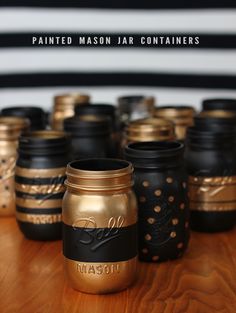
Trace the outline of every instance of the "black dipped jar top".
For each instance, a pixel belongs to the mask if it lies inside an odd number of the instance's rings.
[[[177,141],[168,141],[170,142],[162,141],[158,142],[155,141],[151,142],[139,142],[130,144],[125,147],[125,155],[127,160],[133,163],[134,167],[139,168],[144,168],[149,169],[160,168],[160,169],[167,168],[165,169],[177,167],[183,165],[184,144]]]
[[[109,135],[111,132],[111,122],[109,118],[105,116],[86,115],[82,115],[80,116],[75,116],[64,120],[64,130],[69,133],[71,133],[73,137],[95,136],[93,137],[104,135]]]
[[[45,129],[46,125],[46,115],[43,109],[39,107],[35,106],[12,106],[14,107],[10,107],[2,109],[1,114],[4,116],[13,116],[27,118],[30,120],[30,129],[33,130],[41,130]]]
[[[232,111],[236,111],[236,99],[226,98],[214,98],[210,99],[207,99],[203,100],[202,105],[203,110],[223,110]]]
[[[223,131],[228,129],[232,129],[236,128],[236,110],[235,112],[231,111],[219,110],[209,110],[207,111],[203,111],[194,117],[194,125],[198,127],[199,128],[211,129],[215,131]]]
[[[115,117],[116,111],[116,107],[110,104],[100,104],[94,103],[96,104],[86,104],[75,107],[75,111],[76,115],[99,115],[108,116],[113,120]]]

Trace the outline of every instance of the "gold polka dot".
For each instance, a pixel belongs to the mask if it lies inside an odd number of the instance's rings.
[[[168,199],[169,202],[174,202],[174,196],[170,196]]]
[[[159,206],[155,206],[154,210],[157,214],[158,213],[161,211],[161,207]]]
[[[171,177],[167,177],[166,181],[168,182],[166,183],[173,183],[173,178]]]
[[[180,209],[183,210],[184,210],[185,206],[185,204],[183,203],[180,204]]]
[[[145,240],[150,241],[152,238],[150,234],[146,234],[145,236]]]
[[[178,243],[177,248],[179,249],[183,248],[183,243],[181,242],[182,243]]]
[[[189,226],[189,222],[185,222],[185,228],[188,228]]]
[[[159,189],[155,191],[155,195],[157,196],[160,196],[162,193],[163,192]]]
[[[142,249],[142,253],[145,254],[149,253],[148,252],[148,250],[149,249],[146,248]]]
[[[150,185],[148,181],[143,181],[142,185],[145,187],[148,187]]]
[[[149,224],[154,224],[155,220],[154,218],[148,218],[147,220]]]
[[[142,195],[139,199],[140,202],[142,203],[146,202],[146,198],[143,196]]]
[[[174,218],[173,220],[172,218],[172,223],[173,225],[177,225],[179,222],[180,221],[176,218]]]
[[[182,185],[185,190],[187,186],[187,183],[185,182],[183,182]]]
[[[152,261],[155,261],[153,262],[158,261],[159,257],[160,256],[154,256],[152,257]]]
[[[177,237],[176,236],[176,231],[175,233],[174,231],[170,233],[170,237],[173,238]]]

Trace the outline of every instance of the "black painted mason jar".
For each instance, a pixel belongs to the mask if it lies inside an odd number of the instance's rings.
[[[225,129],[220,132],[213,131],[208,129],[193,127],[188,130],[185,157],[189,179],[189,190],[191,217],[191,228],[197,231],[208,232],[218,232],[228,230],[234,227],[236,215],[236,170],[235,147],[235,131]]]
[[[28,239],[37,240],[56,240],[61,238],[62,232],[61,216],[62,204],[62,200],[65,189],[64,185],[66,166],[68,162],[68,137],[64,132],[50,131],[36,131],[21,136],[19,140],[19,154],[16,166],[15,182],[16,198],[16,218],[21,231]]]
[[[71,135],[71,150],[70,157],[71,161],[76,159],[91,158],[100,158],[109,157],[113,156],[116,152],[112,150],[111,124],[110,120],[106,117],[98,116],[84,115],[82,116],[76,116],[71,118],[65,119],[64,124],[64,130]]]
[[[1,114],[4,116],[12,116],[26,118],[30,120],[30,128],[32,131],[37,130],[42,130],[46,128],[46,115],[43,109],[39,107],[35,106],[15,106],[17,107],[12,106],[14,107],[9,107],[2,109]]]
[[[137,253],[137,206],[135,194],[132,190],[133,180],[132,176],[133,172],[133,167],[129,162],[116,159],[85,159],[87,160],[73,161],[67,167],[67,179],[65,183],[67,187],[63,200],[63,243],[64,265],[65,273],[73,288],[80,291],[90,293],[99,294],[115,292],[122,290],[128,287],[134,282],[136,275]]]
[[[134,168],[134,181],[135,179],[134,189],[138,200],[139,216],[139,257],[141,261],[155,262],[164,261],[181,257],[187,247],[189,239],[189,210],[187,192],[187,174],[184,167],[183,157],[184,145],[176,141],[170,142],[157,142],[133,143],[128,145],[125,149],[125,158],[133,164]]]
[[[207,99],[203,100],[202,105],[203,110],[221,110],[232,111],[236,111],[236,99],[226,98],[215,98],[210,99]]]

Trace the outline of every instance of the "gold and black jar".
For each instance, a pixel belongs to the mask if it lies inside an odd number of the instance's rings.
[[[179,140],[184,141],[186,137],[186,132],[188,128],[189,127],[193,125],[193,120],[195,113],[195,111],[193,107],[189,106],[179,106],[175,105],[177,106],[164,106],[156,108],[155,112],[155,116],[160,118],[164,118],[169,120],[173,122],[175,126],[175,130],[176,138]]]
[[[193,127],[188,130],[187,136],[186,151],[185,157],[189,178],[189,190],[191,217],[191,226],[194,230],[206,232],[216,232],[228,230],[234,227],[236,215],[236,172],[235,149],[235,132],[229,129],[221,129],[221,131],[214,131],[210,129]]]
[[[232,111],[236,111],[236,99],[230,98],[209,98],[211,99],[207,99],[203,100],[202,105],[202,107],[204,111],[207,110],[207,111],[214,110],[219,110]]]
[[[30,124],[29,120],[18,117],[0,117],[0,216],[13,216],[15,213],[15,188],[14,183],[15,165],[17,156],[18,138],[21,132],[28,130]]]
[[[122,160],[112,159],[85,159],[87,160],[73,161],[67,167],[67,178],[66,182],[67,190],[63,199],[63,250],[66,274],[73,288],[82,292],[98,294],[116,292],[124,289],[130,286],[134,281],[136,274],[137,250],[137,208],[136,199],[132,189],[133,182],[132,178],[133,168],[130,163]]]
[[[187,247],[189,239],[189,210],[187,192],[187,175],[183,163],[183,157],[184,145],[176,141],[168,142],[143,142],[129,144],[125,149],[125,158],[133,164],[135,181],[134,188],[138,201],[139,215],[139,221],[138,225],[139,233],[139,256],[140,260],[150,262],[158,262],[178,258],[183,254]]]
[[[68,162],[68,136],[62,132],[52,131],[38,131],[22,135],[19,140],[19,156],[16,165],[15,185],[16,193],[16,218],[21,231],[28,239],[37,240],[53,240],[60,239],[62,229],[61,218],[62,200],[65,189],[64,185],[66,166]]]

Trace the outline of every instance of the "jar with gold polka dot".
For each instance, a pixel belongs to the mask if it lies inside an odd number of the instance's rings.
[[[14,179],[16,158],[17,156],[18,138],[23,130],[28,129],[30,124],[28,120],[20,117],[2,116],[0,119],[0,216],[10,216],[14,215],[15,211],[15,198]]]
[[[134,177],[135,181],[134,188],[138,200],[139,218],[139,222],[138,226],[139,232],[139,257],[141,261],[155,262],[159,262],[177,258],[183,255],[187,247],[189,239],[189,212],[187,182],[187,175],[185,171],[183,158],[184,146],[182,143],[175,141],[157,142],[141,142],[129,144],[125,149],[125,158],[133,164],[134,168]]]

